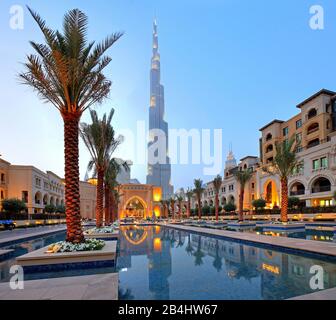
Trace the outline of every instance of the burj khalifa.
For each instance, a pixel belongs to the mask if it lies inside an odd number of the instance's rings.
[[[154,20],[153,31],[153,54],[151,62],[150,81],[150,98],[149,123],[150,141],[148,145],[148,167],[147,184],[162,187],[162,198],[166,200],[172,196],[174,191],[171,182],[171,166],[168,149],[168,124],[164,119],[165,110],[164,95],[164,87],[161,83],[161,71],[158,36],[157,27],[157,22]],[[163,155],[159,155],[159,153],[164,153]]]

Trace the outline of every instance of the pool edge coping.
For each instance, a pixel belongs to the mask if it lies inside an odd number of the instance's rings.
[[[201,234],[208,236],[212,236],[230,240],[233,242],[242,242],[248,245],[252,243],[258,245],[258,246],[271,247],[275,250],[290,252],[294,254],[311,255],[317,258],[323,258],[330,259],[336,262],[336,244],[334,244],[335,249],[334,252],[326,252],[322,250],[317,250],[318,248],[301,247],[295,246],[295,245],[300,239],[284,238],[279,241],[284,241],[284,239],[291,243],[291,246],[281,243],[274,243],[270,242],[271,237],[262,235],[250,234],[245,234],[245,237],[239,237],[237,232],[228,231],[224,230],[213,229],[209,229],[197,227],[191,227],[179,225],[165,224],[157,224],[163,227],[173,228],[179,230]],[[301,241],[307,241],[316,246],[316,241],[310,240],[300,240]],[[329,243],[320,242],[325,245],[330,246]],[[249,235],[248,239],[244,238]]]

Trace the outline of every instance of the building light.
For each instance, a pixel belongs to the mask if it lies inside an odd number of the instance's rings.
[[[160,238],[155,238],[154,241],[154,251],[157,252],[161,252],[162,250],[162,243]]]
[[[271,273],[278,275],[280,274],[280,270],[279,267],[270,265],[263,263],[262,265],[262,269]]]
[[[161,187],[154,187],[153,190],[153,200],[156,202],[160,202],[162,199],[162,191]]]

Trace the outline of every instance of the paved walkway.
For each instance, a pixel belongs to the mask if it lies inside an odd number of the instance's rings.
[[[243,240],[261,244],[265,244],[270,245],[277,247],[284,248],[290,248],[296,250],[304,251],[317,254],[327,255],[331,256],[336,257],[336,243],[331,243],[309,240],[304,240],[291,238],[281,237],[274,237],[254,234],[252,233],[235,232],[222,230],[218,230],[198,227],[194,227],[178,225],[166,224],[160,224],[160,225],[169,227],[181,230],[188,232],[188,231],[201,233],[207,235],[212,235],[225,237],[239,240]]]
[[[21,229],[17,229],[10,231],[4,231],[0,232],[0,246],[9,243],[27,238],[39,236],[43,236],[50,233],[67,230],[65,225],[59,225],[57,226],[45,226],[33,228]]]
[[[73,277],[27,281],[24,284],[24,290],[12,290],[9,285],[9,283],[0,284],[0,300],[118,300],[118,273],[112,273],[108,274]]]
[[[288,300],[336,300],[336,288],[332,288],[334,289],[330,289],[310,294],[292,298]]]

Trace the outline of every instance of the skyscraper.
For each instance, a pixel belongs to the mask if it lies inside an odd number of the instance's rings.
[[[162,199],[169,199],[173,193],[173,187],[171,184],[171,168],[170,159],[168,153],[168,124],[164,119],[165,110],[164,97],[164,88],[161,83],[160,70],[160,59],[157,26],[157,22],[154,20],[153,31],[153,54],[151,62],[150,83],[150,99],[149,122],[150,141],[148,145],[148,153],[149,157],[148,166],[147,184],[158,186],[162,187]],[[154,162],[153,158],[160,159],[160,161]],[[158,154],[160,153],[164,153],[163,157]]]

